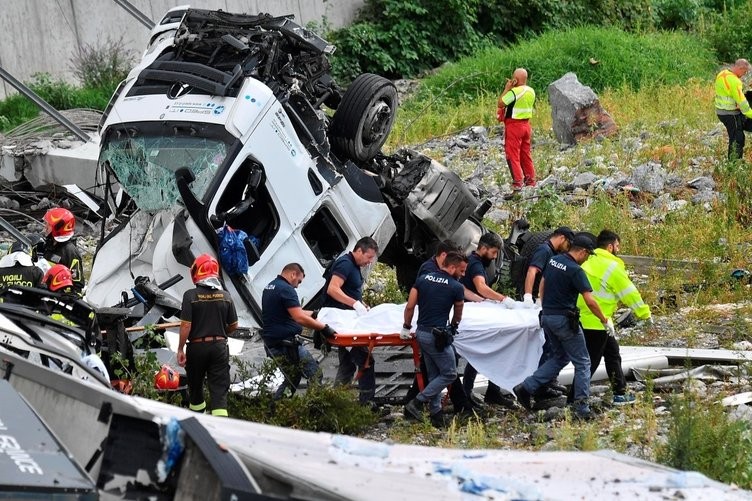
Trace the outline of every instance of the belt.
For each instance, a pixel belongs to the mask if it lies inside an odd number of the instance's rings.
[[[568,316],[573,314],[577,312],[577,310],[559,309],[549,309],[543,308],[541,314],[544,316],[555,315]]]
[[[213,342],[226,341],[227,338],[224,336],[206,336],[208,337],[194,338],[188,340],[190,344],[197,343],[209,342]]]

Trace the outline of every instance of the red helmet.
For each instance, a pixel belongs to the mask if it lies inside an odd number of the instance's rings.
[[[154,385],[156,389],[165,390],[176,390],[179,386],[179,373],[168,364],[163,364],[160,370],[155,374]]]
[[[43,282],[50,291],[56,291],[65,287],[73,287],[72,274],[67,266],[60,264],[56,264],[49,269],[45,274],[43,278]]]
[[[46,226],[45,230],[46,234],[51,234],[54,239],[59,242],[64,242],[68,240],[73,236],[75,227],[75,218],[70,210],[60,207],[50,209],[45,213],[44,218]]]
[[[191,267],[191,277],[194,284],[202,280],[209,278],[218,278],[219,274],[219,264],[215,258],[208,254],[202,254],[197,257]]]

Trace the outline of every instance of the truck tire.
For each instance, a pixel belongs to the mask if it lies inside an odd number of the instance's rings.
[[[397,106],[397,91],[393,83],[379,75],[365,73],[358,76],[346,90],[333,117],[329,130],[331,143],[335,151],[356,162],[367,162],[374,158],[385,142],[393,125]]]
[[[524,282],[527,274],[527,270],[531,258],[536,249],[550,237],[552,231],[542,231],[538,232],[531,232],[522,247],[511,268],[511,280],[521,301],[524,290]],[[534,289],[534,295],[537,295],[537,286]]]

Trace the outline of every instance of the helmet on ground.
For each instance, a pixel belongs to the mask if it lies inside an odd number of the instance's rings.
[[[43,278],[43,282],[50,291],[57,291],[65,287],[72,287],[73,285],[71,270],[63,264],[56,264],[49,269],[45,274]]]
[[[191,267],[191,277],[194,284],[208,278],[219,278],[219,264],[215,258],[208,254],[202,254],[197,257]]]
[[[66,242],[73,236],[75,227],[75,217],[69,210],[61,207],[57,207],[48,210],[44,215],[45,227],[45,233],[51,235],[57,242]]]
[[[155,375],[154,384],[156,389],[165,390],[176,390],[179,386],[179,373],[168,364],[163,364],[160,369]]]

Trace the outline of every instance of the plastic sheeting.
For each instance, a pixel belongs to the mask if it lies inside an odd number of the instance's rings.
[[[496,303],[485,302],[481,303],[465,303],[462,320],[454,345],[458,353],[490,380],[503,388],[510,390],[536,370],[541,355],[544,339],[543,332],[538,323],[538,310],[509,310]],[[365,315],[358,317],[355,311],[325,308],[320,311],[317,319],[330,325],[335,331],[345,333],[377,333],[386,334],[398,332],[402,328],[405,304],[383,304],[373,308]],[[418,317],[417,308],[413,326]]]

